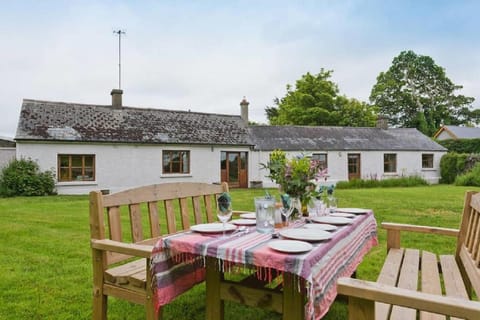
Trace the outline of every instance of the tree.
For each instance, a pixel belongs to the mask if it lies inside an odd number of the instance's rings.
[[[455,95],[454,92],[464,87],[456,85],[447,77],[443,68],[435,64],[434,60],[428,56],[417,55],[412,51],[404,51],[392,60],[392,64],[387,72],[381,72],[377,78],[377,83],[373,86],[370,97],[370,102],[378,107],[381,114],[387,116],[390,124],[396,127],[414,127],[431,137],[442,124],[449,124],[453,125],[468,124],[471,120],[470,108],[475,98],[461,95]]]
[[[275,98],[274,101],[275,106],[266,106],[265,111],[270,124],[275,125],[330,125],[353,126],[373,126],[375,123],[376,115],[375,108],[365,103],[339,95],[339,90],[337,84],[330,80],[331,75],[333,71],[327,71],[322,68],[318,74],[314,75],[308,73],[304,75],[300,79],[296,81],[295,89],[289,84],[286,85],[287,93],[282,99]]]

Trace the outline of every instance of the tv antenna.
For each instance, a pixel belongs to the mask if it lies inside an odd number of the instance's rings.
[[[118,76],[119,80],[118,89],[121,89],[121,40],[122,34],[124,35],[127,33],[123,30],[119,29],[112,32],[117,35],[118,35],[118,41],[119,39],[118,46],[118,66],[119,72]]]

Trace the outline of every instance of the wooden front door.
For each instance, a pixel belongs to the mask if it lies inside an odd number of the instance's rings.
[[[348,154],[348,179],[351,180],[355,179],[359,179],[361,178],[360,165],[360,154]]]
[[[221,182],[227,182],[229,185],[229,187],[236,188],[248,188],[248,152],[231,152],[221,151]]]

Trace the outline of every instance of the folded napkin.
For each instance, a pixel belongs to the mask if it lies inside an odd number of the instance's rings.
[[[290,202],[291,204],[290,197],[288,194],[283,194],[281,195],[280,196],[282,201],[283,207],[287,209],[290,208]]]
[[[231,205],[231,198],[228,192],[223,192],[219,197],[217,201],[218,203],[218,209],[223,212],[225,212],[230,209],[229,208]]]

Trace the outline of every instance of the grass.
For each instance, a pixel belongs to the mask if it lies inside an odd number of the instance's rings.
[[[50,196],[52,197],[10,198],[0,199],[0,319],[91,319],[91,259],[89,245],[88,200],[87,196]],[[366,207],[374,210],[378,224],[384,221],[453,227],[459,227],[465,191],[479,188],[438,185],[434,186],[403,188],[386,188],[335,190],[341,207]],[[164,319],[205,319],[205,293],[203,285],[199,285],[164,308]],[[385,256],[385,232],[379,228],[379,246],[373,248],[358,269],[358,278],[373,280],[377,277]],[[437,236],[428,239],[424,236],[411,234],[404,242],[405,246],[421,247],[437,253],[454,251],[454,240]],[[145,319],[143,307],[119,300],[109,299],[109,319]],[[225,319],[282,319],[278,314],[227,303]],[[253,210],[253,196],[263,195],[263,190],[253,189],[231,190],[234,208],[238,210]],[[342,302],[335,302],[325,319],[346,319],[346,305]],[[270,190],[274,195],[276,190]]]

